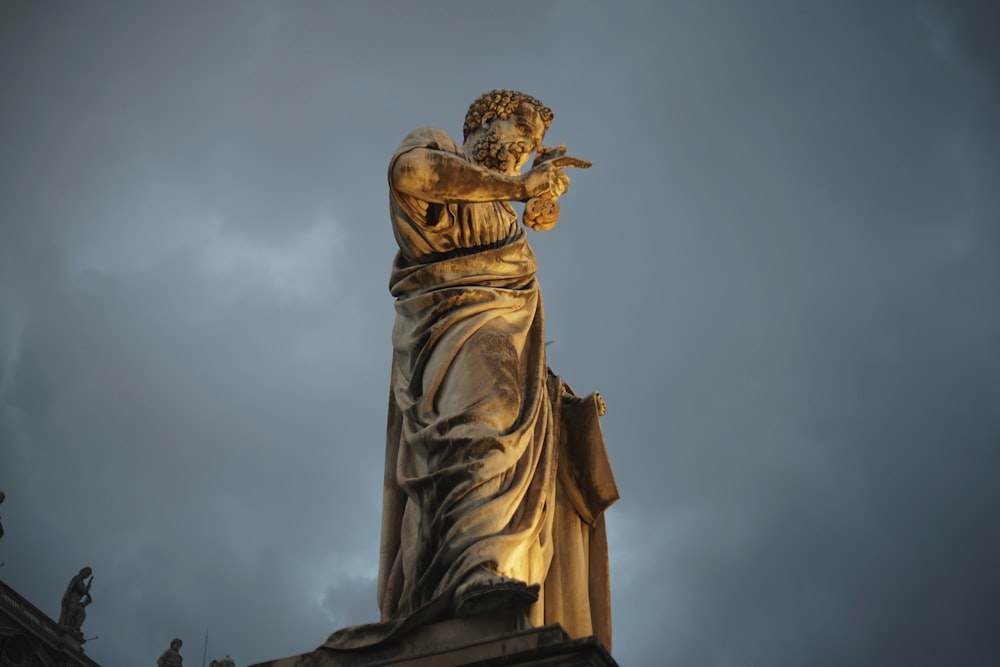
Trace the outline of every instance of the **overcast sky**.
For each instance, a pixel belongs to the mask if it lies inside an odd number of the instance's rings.
[[[580,394],[599,389],[609,404],[603,427],[623,499],[609,511],[616,659],[628,666],[1000,665],[1000,24],[996,3],[951,1],[345,2],[3,2],[0,15],[0,485],[5,492],[0,577],[54,618],[70,577],[87,564],[97,575],[85,626],[87,653],[105,667],[150,666],[176,635],[188,665],[200,667],[207,627],[209,660],[229,653],[242,665],[311,650],[336,628],[377,619],[375,588],[393,304],[386,285],[395,248],[388,218],[386,166],[407,131],[429,124],[459,136],[466,107],[482,91],[505,86],[533,94],[556,111],[547,143],[564,143],[595,167],[575,172],[555,231],[529,235],[540,260],[551,364]]]

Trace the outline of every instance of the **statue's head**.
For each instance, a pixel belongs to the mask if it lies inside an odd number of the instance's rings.
[[[88,566],[82,568],[79,573],[80,577],[84,578],[88,577],[92,575],[92,568]]]
[[[533,152],[539,148],[553,117],[552,111],[535,98],[517,91],[497,89],[483,94],[472,103],[466,115],[463,130],[463,139],[468,144],[471,137],[472,141],[470,157],[476,162],[493,170],[509,174],[518,173]]]
[[[176,651],[180,649],[183,644],[181,638],[174,638],[170,643],[170,648]]]
[[[495,118],[506,120],[524,103],[534,108],[543,121],[545,131],[549,127],[553,118],[553,112],[534,97],[514,90],[496,89],[480,95],[470,106],[465,118],[463,129],[463,139],[467,139],[475,131]]]

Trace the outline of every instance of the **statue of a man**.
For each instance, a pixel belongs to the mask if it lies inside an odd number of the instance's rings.
[[[396,302],[378,599],[383,622],[335,632],[324,646],[335,649],[354,649],[383,642],[414,627],[447,618],[514,609],[524,610],[534,625],[560,621],[573,636],[597,634],[610,648],[610,619],[603,509],[617,498],[617,489],[596,502],[582,522],[580,512],[567,511],[557,466],[561,443],[559,416],[564,399],[582,401],[546,368],[541,296],[536,279],[537,262],[511,202],[528,202],[523,222],[537,231],[554,227],[558,213],[556,202],[570,184],[562,168],[590,164],[565,155],[565,146],[550,150],[541,145],[554,114],[537,99],[513,90],[493,90],[477,98],[466,114],[462,146],[440,129],[425,127],[410,133],[392,157],[389,169],[390,217],[398,248],[389,285]],[[537,157],[530,171],[521,173],[533,153]],[[573,515],[570,529],[559,517]]]
[[[86,607],[92,602],[91,587],[93,582],[92,569],[84,566],[71,580],[67,587],[61,602],[59,625],[77,634],[82,634],[82,624],[86,617]]]
[[[163,652],[157,661],[158,667],[182,667],[182,656],[178,653],[182,645],[182,640],[178,638],[174,638],[170,643],[169,648]]]

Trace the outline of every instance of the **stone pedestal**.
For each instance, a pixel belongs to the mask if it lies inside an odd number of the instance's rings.
[[[256,664],[250,667],[470,667],[530,666],[535,667],[618,667],[616,663],[594,636],[572,640],[558,623],[532,629],[522,614],[501,616],[455,619],[429,625],[386,645],[363,651],[340,652],[322,648],[308,653]]]

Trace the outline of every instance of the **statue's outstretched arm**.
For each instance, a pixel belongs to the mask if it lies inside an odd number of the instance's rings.
[[[452,153],[426,148],[416,148],[397,157],[391,171],[392,184],[397,190],[426,201],[437,203],[453,203],[499,201],[522,201],[542,195],[547,195],[554,199],[564,194],[570,180],[562,173],[560,165],[543,163],[523,175],[506,175],[466,161]]]

